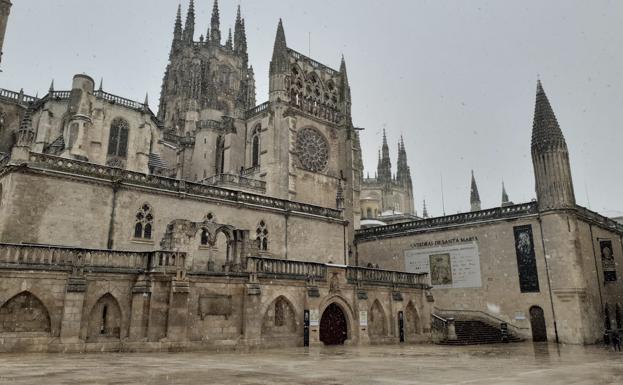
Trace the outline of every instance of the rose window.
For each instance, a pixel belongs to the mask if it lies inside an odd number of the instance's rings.
[[[322,134],[314,128],[303,128],[298,132],[297,139],[297,151],[301,166],[305,169],[314,172],[320,172],[326,168],[328,161],[328,143]]]

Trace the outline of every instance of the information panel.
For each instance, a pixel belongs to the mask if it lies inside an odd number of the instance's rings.
[[[430,284],[435,288],[461,288],[482,287],[479,255],[477,241],[465,242],[467,243],[454,242],[447,246],[443,245],[437,246],[411,249],[404,252],[405,260],[405,267],[407,272],[416,273],[429,273]]]

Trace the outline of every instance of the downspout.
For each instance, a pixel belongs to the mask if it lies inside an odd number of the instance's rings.
[[[112,205],[109,224],[107,244],[107,249],[111,250],[113,247],[114,225],[114,221],[116,210],[116,203],[117,193],[120,186],[120,180],[113,180],[112,185]]]
[[[591,244],[594,258],[595,266],[595,270],[597,277],[598,289],[600,301],[601,308],[601,312],[603,315],[604,309],[604,305],[601,288],[602,285],[600,281],[598,266],[597,257],[595,250],[594,237],[593,235],[592,224],[589,223],[589,227],[591,239]]]
[[[556,315],[554,307],[553,297],[549,267],[546,249],[544,241],[544,235],[541,215],[539,212],[537,219],[539,226],[541,238],[542,247],[546,269],[546,273],[548,284],[548,289],[553,320],[555,335],[556,343],[559,344],[559,339],[557,327],[557,322]]]
[[[288,257],[288,225],[289,211],[286,211],[285,214],[285,258],[287,261]]]

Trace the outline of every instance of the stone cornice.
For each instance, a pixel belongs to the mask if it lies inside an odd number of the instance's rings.
[[[106,184],[117,183],[121,187],[148,190],[153,193],[174,194],[187,199],[191,198],[219,202],[240,207],[246,207],[283,213],[287,212],[292,215],[315,218],[343,224],[342,212],[338,210],[274,198],[241,191],[212,186],[181,180],[146,174],[70,159],[31,152],[29,162],[18,165],[9,165],[0,170],[0,176],[12,172],[36,172],[63,177],[82,180],[93,183],[101,183]]]

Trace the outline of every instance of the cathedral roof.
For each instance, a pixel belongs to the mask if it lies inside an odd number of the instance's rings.
[[[552,108],[540,81],[538,79],[532,135],[532,150],[546,150],[554,148],[566,148],[566,143],[564,137]]]

